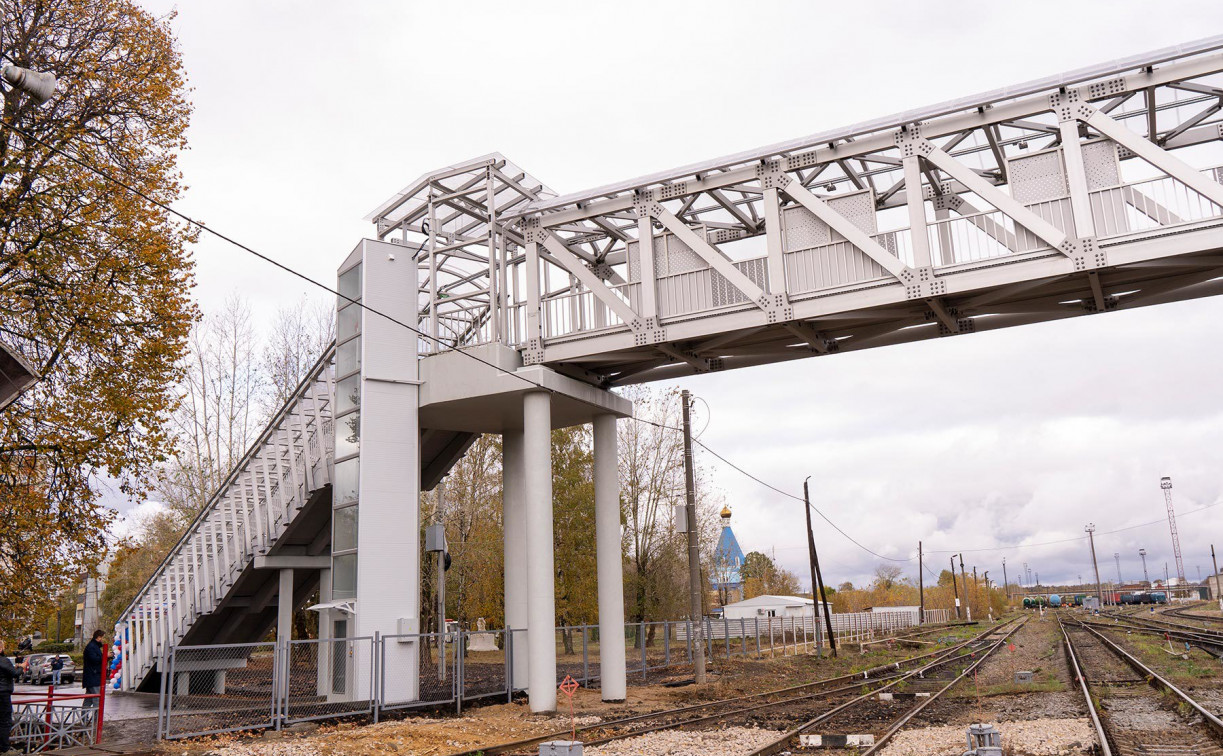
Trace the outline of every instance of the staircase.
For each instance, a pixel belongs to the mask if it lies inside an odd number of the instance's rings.
[[[331,477],[334,449],[331,408],[334,396],[334,344],[315,365],[210,500],[121,617],[120,632],[126,620],[127,630],[123,648],[123,689],[156,690],[158,660],[173,646],[256,642],[275,626],[278,592],[278,570],[261,568],[259,557],[320,557],[330,553],[331,521]],[[473,432],[421,429],[422,489],[431,489],[465,453],[477,436]],[[320,577],[318,569],[294,569],[293,607],[300,608],[316,592]]]
[[[172,645],[253,641],[269,630],[275,611],[275,587],[270,594],[263,583],[276,583],[275,571],[254,569],[254,558],[278,552],[292,553],[294,546],[321,553],[330,546],[330,481],[334,444],[331,414],[334,398],[333,345],[311,370],[214,495],[123,614],[119,626],[128,625],[123,645],[123,688],[131,690],[151,685],[158,660]],[[308,598],[318,580],[316,572],[294,590]]]

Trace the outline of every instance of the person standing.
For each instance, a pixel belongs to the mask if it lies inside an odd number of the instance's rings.
[[[50,668],[52,673],[52,686],[58,686],[61,684],[61,678],[63,666],[63,659],[61,655],[55,654],[52,659]]]
[[[5,654],[5,642],[0,638],[0,755],[10,750],[10,734],[12,727],[12,706],[11,699],[14,688],[14,680],[20,675],[12,662]]]
[[[105,662],[103,647],[106,637],[102,630],[95,630],[91,640],[86,646],[83,653],[83,664],[82,683],[87,694],[94,695],[100,693],[102,682],[102,673]],[[98,698],[86,698],[83,703],[83,707],[89,708],[98,706]]]

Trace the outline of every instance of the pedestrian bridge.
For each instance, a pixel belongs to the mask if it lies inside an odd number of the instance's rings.
[[[543,711],[555,705],[554,665],[535,666],[550,644],[551,563],[522,567],[527,541],[550,553],[551,522],[546,428],[596,420],[596,479],[616,447],[597,417],[625,416],[631,410],[606,387],[989,330],[1207,296],[1223,292],[1223,37],[1216,37],[562,197],[497,153],[427,173],[370,213],[374,231],[339,267],[338,346],[317,364],[126,612],[125,686],[145,683],[170,645],[255,640],[319,590],[327,617],[350,616],[361,634],[419,631],[419,515],[402,502],[435,485],[478,433],[502,433],[526,462],[506,462],[506,619],[532,636],[531,706]],[[619,551],[599,589],[613,628]],[[614,463],[595,494],[617,524]],[[359,497],[362,517],[337,515]],[[328,619],[322,632],[346,632]]]

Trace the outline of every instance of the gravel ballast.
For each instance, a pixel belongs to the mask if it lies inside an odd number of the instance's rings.
[[[1091,753],[1096,739],[1090,720],[1086,718],[1047,718],[1031,720],[994,723],[995,728],[1001,733],[1004,752],[1025,756],[1077,756]],[[881,756],[959,756],[966,750],[966,728],[962,726],[944,726],[901,731],[881,751]]]

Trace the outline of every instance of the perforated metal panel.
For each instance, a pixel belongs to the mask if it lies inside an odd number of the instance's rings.
[[[793,252],[823,246],[838,241],[843,241],[844,237],[837,233],[802,205],[784,208],[782,213],[783,237],[783,252]],[[869,190],[861,191],[825,199],[830,208],[842,215],[851,223],[872,236],[877,230],[874,194]]]
[[[665,262],[657,267],[656,271],[658,275],[675,275],[690,272],[707,268],[708,266],[700,256],[685,243],[672,234],[667,234],[662,237],[666,244]],[[697,233],[704,237],[704,229],[697,228]]]
[[[742,303],[748,301],[746,296],[717,271],[711,271],[712,277],[712,306],[719,307]],[[767,291],[767,258],[755,258],[734,263],[736,268],[754,283]]]
[[[630,241],[627,245],[627,254],[629,266],[629,282],[641,282],[640,260],[638,253],[639,241]],[[653,236],[653,243],[655,254],[655,276],[661,275],[660,266],[664,258],[665,240],[666,234]]]
[[[836,197],[826,200],[830,207],[866,233],[872,235],[877,232],[877,223],[874,194],[869,189]],[[843,239],[834,230],[833,235],[834,241]]]
[[[783,237],[783,249],[788,252],[811,248],[828,244],[831,240],[830,228],[804,207],[800,205],[784,208],[782,213]]]
[[[1097,140],[1083,145],[1082,149],[1084,165],[1088,189],[1092,191],[1116,186],[1121,183],[1119,159],[1115,142],[1107,140]]]
[[[1007,160],[1009,185],[1013,199],[1025,204],[1040,202],[1068,196],[1068,188],[1061,156],[1060,150],[1052,150],[1034,154],[1013,157]]]

